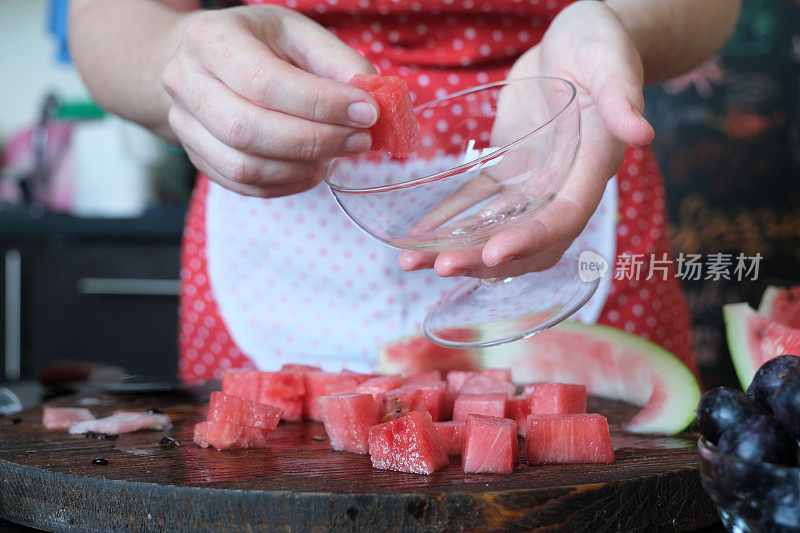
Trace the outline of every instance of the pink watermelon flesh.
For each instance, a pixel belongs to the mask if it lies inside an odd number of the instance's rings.
[[[203,448],[207,448],[211,445],[205,440],[205,436],[208,429],[208,424],[205,420],[195,425],[193,429],[193,441],[201,447]]]
[[[380,394],[400,387],[403,380],[399,374],[375,377],[367,380],[356,387],[356,392],[361,393],[368,393],[376,397]]]
[[[565,415],[529,415],[527,434],[527,455],[529,464],[580,463],[614,463],[614,454],[607,421],[604,416],[596,414],[567,414]]]
[[[253,448],[267,448],[266,435],[270,432],[263,429],[249,427],[231,423],[206,421],[195,426],[194,440],[201,446],[205,443],[219,450],[228,449]]]
[[[431,474],[448,464],[448,457],[430,414],[426,411],[412,411],[402,417],[382,424],[372,426],[369,430],[369,451],[372,464],[375,468],[424,474]]]
[[[586,413],[587,394],[586,387],[582,385],[555,383],[532,383],[525,386],[522,394],[530,396],[530,414],[563,414]]]
[[[251,371],[233,370],[224,373],[222,379],[222,392],[227,394],[249,399],[254,401],[258,401],[261,384],[261,373],[255,370]]]
[[[443,420],[443,409],[446,391],[446,383],[443,381],[431,381],[427,382],[415,383],[405,386],[418,389],[422,396],[425,408],[431,415],[434,421],[438,421]]]
[[[464,383],[460,390],[460,394],[479,394],[504,393],[509,399],[513,397],[517,388],[511,383],[503,381],[499,381],[483,375],[479,375],[468,378]]]
[[[416,335],[407,337],[380,347],[378,356],[381,363],[382,370],[386,373],[397,373],[408,375],[434,370],[439,370],[444,373],[450,371],[456,370],[477,371],[480,367],[480,358],[477,352],[472,350],[463,350],[439,346],[433,343],[423,335]]]
[[[442,380],[442,376],[439,370],[430,371],[414,374],[410,376],[403,378],[403,385],[415,383],[434,382]]]
[[[346,374],[358,384],[360,384],[368,380],[373,378],[382,376],[382,374],[368,374],[356,372],[346,369],[342,369],[341,373]]]
[[[467,431],[462,461],[464,473],[494,473],[509,474],[514,472],[518,456],[518,448],[517,425],[515,421],[507,418],[471,414],[467,419],[466,425]]]
[[[355,378],[348,378],[328,384],[326,384],[324,388],[326,395],[329,395],[343,393],[354,393],[360,384]]]
[[[369,441],[369,428],[378,423],[378,410],[376,402],[371,394],[353,394],[345,393],[318,397],[320,412],[331,446],[335,450],[364,454],[368,453]]]
[[[469,414],[476,414],[499,417],[505,417],[507,409],[508,398],[506,394],[502,393],[489,393],[485,394],[463,394],[459,395],[455,402],[453,412],[453,420],[458,421],[466,421]]]
[[[487,377],[497,382],[504,383],[512,383],[512,378],[510,369],[485,369],[479,373],[485,377]]]
[[[786,326],[800,330],[800,286],[796,286],[785,288],[769,286],[765,292],[758,310],[759,314]]]
[[[300,421],[303,417],[303,403],[305,395],[305,389],[303,375],[292,371],[280,371],[276,372],[262,372],[258,402],[283,409],[282,419],[289,421]]]
[[[445,396],[443,411],[443,416],[446,418],[452,418],[454,403],[459,394],[464,383],[470,378],[479,374],[473,371],[452,370],[447,373],[446,381],[447,383],[447,388]]]
[[[318,397],[332,394],[336,388],[345,388],[351,386],[355,379],[352,373],[307,372],[303,375],[305,394],[303,414],[306,419],[314,421],[322,422],[317,401]],[[345,385],[338,386],[335,384],[345,382]]]
[[[289,371],[298,372],[302,374],[309,372],[317,372],[322,371],[322,367],[308,365],[298,364],[284,364],[281,368],[282,371]]]
[[[425,398],[421,389],[411,386],[404,386],[381,394],[376,398],[376,402],[379,407],[379,417],[382,421],[401,417],[410,411],[426,411]]]
[[[215,423],[231,423],[248,427],[257,428],[268,431],[273,431],[278,425],[282,412],[280,408],[216,391],[211,394],[208,416],[208,420]]]
[[[414,152],[420,141],[419,128],[413,110],[413,106],[407,84],[400,78],[393,76],[385,76],[362,74],[357,74],[350,80],[351,84],[369,93],[378,102],[380,109],[380,115],[377,121],[370,130],[372,137],[372,149],[386,151],[395,158],[404,159]]]
[[[508,401],[507,410],[507,417],[516,421],[518,434],[524,437],[526,436],[527,428],[527,417],[531,412],[531,401],[530,396],[525,395],[516,396]]]
[[[435,426],[441,440],[443,446],[446,452],[450,456],[461,456],[463,452],[466,435],[466,423],[463,421],[445,421],[441,422],[435,422]]]
[[[85,408],[68,408],[44,407],[43,412],[43,424],[46,429],[51,430],[66,430],[77,423],[89,420],[94,420],[95,418],[89,410]]]
[[[161,414],[154,414],[142,412],[128,412],[122,411],[105,418],[85,420],[72,425],[69,429],[69,434],[81,434],[90,432],[103,433],[109,435],[115,435],[143,430],[161,430],[171,426],[171,420],[169,416]]]

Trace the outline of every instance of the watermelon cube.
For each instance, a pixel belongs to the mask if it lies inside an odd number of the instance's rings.
[[[270,432],[263,429],[249,427],[231,423],[206,421],[196,425],[194,432],[194,441],[205,448],[204,443],[214,447],[220,450],[227,449],[252,448],[266,448],[266,435]]]
[[[457,370],[452,370],[447,373],[446,381],[447,381],[448,390],[457,393],[459,393],[465,382],[472,377],[479,375],[477,372]]]
[[[461,456],[463,452],[466,435],[466,423],[463,421],[447,421],[443,422],[435,422],[435,426],[445,450],[449,456]]]
[[[358,383],[356,384],[360,384],[372,378],[382,376],[382,374],[368,374],[355,372],[347,369],[342,369],[341,373],[346,374],[352,379]]]
[[[468,378],[464,383],[460,390],[460,394],[478,394],[505,393],[508,399],[512,398],[515,394],[516,388],[513,383],[502,381],[497,381],[494,379],[483,375],[479,375]]]
[[[273,431],[278,425],[282,412],[280,408],[216,391],[211,393],[208,416],[209,421],[215,423],[231,423],[248,427],[258,428],[269,432]]]
[[[201,447],[206,448],[210,446],[208,442],[205,439],[208,424],[205,420],[195,425],[193,429],[193,441]]]
[[[527,417],[531,412],[531,403],[530,396],[525,395],[516,396],[507,402],[507,417],[516,421],[518,434],[524,437],[526,436],[527,428]]]
[[[409,156],[416,148],[420,141],[419,128],[413,110],[413,106],[407,84],[400,78],[393,76],[385,76],[362,74],[357,74],[350,80],[351,84],[369,93],[378,102],[380,109],[380,115],[377,121],[370,130],[372,137],[372,150],[386,150],[392,157],[403,159]]]
[[[424,474],[431,474],[448,464],[448,457],[430,414],[426,411],[410,411],[406,415],[382,424],[372,426],[369,430],[369,451],[372,464],[375,468]]]
[[[414,374],[403,378],[403,385],[406,385],[414,383],[419,383],[441,381],[442,379],[441,372],[437,370],[430,371]]]
[[[402,377],[398,374],[393,375],[380,376],[369,379],[365,381],[356,387],[356,392],[361,393],[368,393],[376,397],[381,393],[389,391],[400,387],[402,383]]]
[[[376,400],[379,407],[379,417],[382,421],[401,417],[410,411],[422,411],[426,410],[425,398],[421,389],[411,386],[405,386],[379,394]]]
[[[486,369],[482,371],[481,370],[480,375],[487,377],[497,382],[514,383],[512,382],[511,371],[508,369]]]
[[[321,422],[321,417],[317,400],[318,397],[327,395],[343,391],[340,389],[356,388],[352,385],[356,380],[352,373],[309,372],[303,374],[303,379],[305,391],[303,414],[306,419]],[[344,385],[335,385],[343,381]]]
[[[281,368],[282,371],[289,371],[298,372],[302,374],[309,372],[315,372],[322,371],[322,367],[300,364],[284,364]]]
[[[476,414],[499,417],[505,417],[508,400],[507,395],[503,393],[490,393],[488,394],[463,394],[459,395],[455,402],[453,412],[453,420],[458,421],[466,421],[469,414]]]
[[[547,415],[529,415],[527,434],[527,455],[529,464],[578,463],[614,463],[614,454],[607,419],[601,414],[579,414]]]
[[[515,470],[518,454],[518,442],[516,422],[507,418],[470,414],[467,419],[466,426],[466,437],[462,459],[464,473],[495,473],[510,474]]]
[[[271,405],[283,410],[282,419],[289,421],[301,421],[303,416],[303,403],[305,395],[305,388],[302,374],[291,371],[279,371],[275,372],[261,372],[261,382],[258,399],[260,403]]]
[[[357,394],[345,393],[318,397],[318,401],[320,408],[320,412],[331,446],[335,450],[364,454],[368,453],[368,446],[369,428],[378,423],[378,408],[373,396],[369,394]]]
[[[249,371],[236,370],[223,373],[222,380],[222,391],[227,394],[249,399],[258,402],[261,383],[261,373],[257,371]]]
[[[586,387],[582,385],[555,383],[532,383],[525,386],[522,393],[531,397],[531,414],[563,414],[586,413],[587,395]]]
[[[438,421],[443,419],[443,405],[445,400],[446,388],[446,383],[443,381],[431,381],[427,382],[414,383],[406,386],[419,390],[422,396],[424,404],[426,410],[430,412],[434,421]]]

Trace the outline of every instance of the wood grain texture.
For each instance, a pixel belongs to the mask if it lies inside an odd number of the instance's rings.
[[[523,457],[513,475],[463,474],[457,457],[443,470],[429,476],[372,469],[368,457],[330,451],[322,424],[308,423],[282,424],[270,437],[270,450],[214,451],[191,444],[192,425],[205,417],[202,397],[173,393],[142,396],[92,396],[103,404],[87,406],[100,417],[119,409],[138,410],[158,407],[173,418],[174,427],[164,432],[140,432],[104,441],[45,430],[41,424],[41,406],[19,414],[20,422],[0,418],[0,518],[52,531],[139,531],[144,530],[225,531],[361,531],[530,530],[539,528],[590,531],[632,530],[663,531],[689,530],[715,523],[716,516],[711,502],[701,488],[697,467],[696,436],[658,437],[627,435],[618,426],[634,412],[629,405],[591,399],[589,409],[609,415],[617,458],[613,465],[571,465],[528,467]],[[61,398],[50,405],[79,406],[80,397]],[[165,435],[176,439],[181,445],[158,444]],[[109,460],[106,466],[92,464],[95,457]]]

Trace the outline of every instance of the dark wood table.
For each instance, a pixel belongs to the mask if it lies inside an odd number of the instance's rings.
[[[447,468],[428,476],[372,469],[368,457],[330,451],[323,426],[315,423],[282,424],[270,438],[270,450],[217,451],[199,448],[191,442],[192,425],[204,417],[203,395],[191,392],[156,395],[92,395],[101,405],[88,405],[98,417],[119,409],[140,410],[158,407],[171,416],[175,426],[164,432],[141,432],[106,441],[43,430],[40,405],[16,415],[21,422],[0,418],[0,517],[11,522],[53,531],[110,530],[138,531],[147,529],[197,531],[210,530],[245,531],[272,529],[286,531],[370,530],[381,531],[506,530],[556,529],[594,531],[621,530],[693,530],[715,525],[717,517],[712,504],[701,487],[697,467],[696,434],[675,437],[635,436],[624,433],[618,425],[636,410],[618,402],[590,399],[590,410],[608,415],[618,460],[612,465],[569,465],[528,467],[523,456],[514,475],[464,474],[456,457]],[[79,396],[56,399],[51,405],[78,406]],[[160,444],[163,436],[173,437],[180,445]],[[109,460],[106,466],[92,464],[97,457]]]

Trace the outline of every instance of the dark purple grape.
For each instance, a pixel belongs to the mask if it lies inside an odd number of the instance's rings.
[[[797,484],[790,483],[772,487],[766,492],[763,499],[761,520],[766,523],[770,531],[798,531],[800,528],[800,491]]]
[[[785,432],[796,438],[800,438],[800,374],[794,374],[787,377],[777,389],[772,400],[772,405],[774,417],[781,425]]]
[[[727,427],[720,437],[718,447],[720,453],[735,456],[746,461],[790,465],[795,464],[793,442],[778,426],[775,420],[765,414],[757,417],[740,420]]]
[[[772,409],[772,399],[777,389],[784,380],[789,376],[795,374],[800,374],[800,357],[792,355],[782,355],[771,359],[763,364],[756,372],[751,383],[746,392],[747,398],[765,408]]]
[[[710,390],[703,394],[697,407],[697,419],[698,429],[710,442],[717,444],[721,434],[728,426],[737,421],[763,414],[761,410],[749,401],[741,391],[726,387],[719,387]]]

